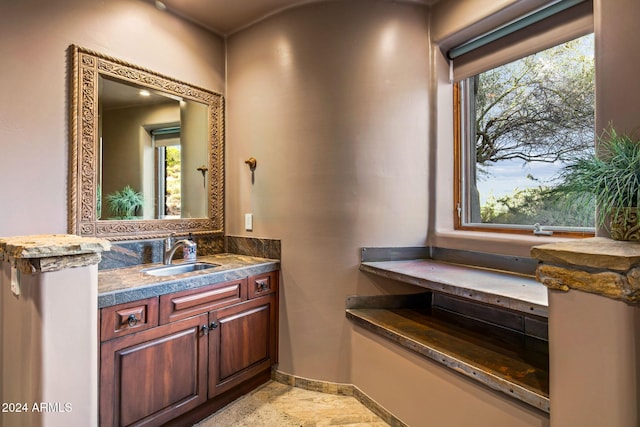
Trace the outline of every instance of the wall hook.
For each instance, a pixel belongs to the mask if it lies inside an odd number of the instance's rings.
[[[251,157],[244,162],[247,164],[248,164],[251,172],[251,180],[252,186],[255,182],[255,176],[254,172],[256,168],[257,164],[257,160],[253,157]]]
[[[206,188],[206,173],[209,169],[204,165],[201,166],[196,169],[201,172],[203,176],[203,184]]]
[[[257,160],[253,157],[251,157],[244,162],[249,165],[249,167],[252,172],[255,171],[257,164]]]

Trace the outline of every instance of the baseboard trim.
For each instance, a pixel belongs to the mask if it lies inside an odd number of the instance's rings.
[[[347,396],[353,397],[392,427],[409,427],[403,422],[356,386],[352,384],[337,383],[310,379],[297,376],[273,369],[272,372],[272,380],[287,385],[307,390],[336,395]]]

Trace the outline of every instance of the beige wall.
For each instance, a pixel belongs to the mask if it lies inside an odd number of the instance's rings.
[[[596,427],[603,426],[632,427],[640,425],[640,308],[626,303],[601,296],[573,290],[568,292],[549,291],[549,303],[550,375],[551,421],[553,426],[565,426]]]
[[[208,195],[211,190],[208,184],[211,171],[207,171],[204,175],[197,169],[202,166],[208,167],[209,152],[208,135],[208,109],[205,104],[194,102],[181,103],[181,214],[183,218],[202,218],[208,216]]]
[[[433,42],[444,50],[465,42],[505,24],[506,23],[534,10],[549,2],[549,0],[451,0],[445,1],[441,0],[433,6],[433,18],[431,22],[430,32]]]
[[[501,393],[492,390],[455,372],[399,346],[390,344],[387,340],[364,329],[356,328],[353,335],[352,380],[359,388],[411,427],[433,426],[438,427],[521,427],[528,426],[549,427],[549,420],[547,415],[518,401],[504,397]],[[559,423],[557,427],[569,427]]]
[[[605,129],[611,122],[619,129],[631,131],[640,129],[640,105],[637,101],[640,97],[640,85],[638,81],[640,74],[640,52],[637,47],[637,27],[640,16],[640,2],[631,0],[594,0],[596,42],[596,124],[598,129]]]
[[[345,297],[354,293],[379,293],[378,287],[391,287],[389,283],[374,283],[358,272],[360,246],[424,245],[427,232],[428,92],[428,9],[413,3],[352,0],[344,2],[314,3],[278,14],[228,39],[227,136],[227,234],[282,239],[282,289],[280,335],[280,369],[285,372],[321,380],[350,382],[350,325],[344,317]],[[245,160],[252,155],[258,160],[254,185]],[[243,218],[248,211],[254,213],[254,232],[245,232]]]
[[[0,264],[0,348],[3,356],[0,365],[0,402],[26,403],[28,410],[24,412],[7,412],[0,414],[0,427],[21,427],[44,426],[54,427],[95,425],[98,414],[98,337],[97,294],[97,265],[88,266],[47,273],[23,274],[19,276],[20,292],[19,298],[10,291],[10,263],[3,260]],[[36,411],[32,405],[42,403],[55,405],[48,411]],[[76,337],[88,337],[80,341]]]
[[[0,236],[46,233],[67,232],[68,103],[68,46],[75,44],[148,68],[168,76],[219,92],[224,92],[224,42],[220,37],[168,14],[159,12],[150,4],[137,0],[60,0],[53,2],[25,0],[20,2],[3,1],[0,14],[0,56],[3,62],[0,83],[3,104],[0,116],[0,175],[3,183],[0,187],[0,198],[3,202],[0,217]]]

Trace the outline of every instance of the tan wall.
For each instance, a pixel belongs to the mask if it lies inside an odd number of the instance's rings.
[[[228,39],[227,182],[227,230],[229,234],[282,239],[282,292],[280,326],[280,369],[284,372],[320,380],[350,382],[350,327],[344,312],[346,296],[358,293],[376,293],[393,285],[373,282],[358,272],[360,246],[424,245],[427,232],[428,92],[428,9],[420,5],[398,2],[352,0],[337,2],[314,3],[278,14]],[[258,160],[254,185],[245,160],[252,155]],[[254,232],[245,232],[243,219],[246,212],[254,213]]]
[[[430,32],[433,42],[446,49],[465,42],[505,24],[546,4],[550,0],[449,0],[437,2],[433,8],[433,15],[431,23]]]
[[[549,427],[549,420],[547,415],[515,400],[506,398],[502,394],[468,379],[453,371],[403,348],[393,345],[389,345],[388,341],[362,328],[354,328],[353,338],[352,377],[355,384],[372,398],[410,426],[415,427],[429,426],[444,427],[521,427],[528,426]]]
[[[97,294],[97,265],[75,268],[56,272],[20,275],[20,296],[11,293],[9,262],[0,262],[0,293],[0,347],[3,351],[0,367],[0,402],[25,403],[28,410],[23,412],[5,412],[0,415],[0,427],[63,426],[90,426],[96,424],[98,411],[98,347]],[[34,406],[41,403],[53,405],[49,411],[34,410]]]
[[[208,167],[209,152],[208,135],[208,109],[206,105],[194,102],[185,102],[181,107],[181,214],[183,218],[200,218],[207,217],[208,199],[210,188],[208,184],[210,171],[205,172],[205,177],[197,169],[202,166]]]
[[[595,427],[604,426],[631,427],[640,425],[640,351],[640,308],[612,299],[575,290],[567,292],[549,291],[549,307],[550,371],[551,422],[553,426],[566,426]]]
[[[618,130],[635,131],[640,130],[640,105],[636,100],[640,98],[640,86],[637,82],[640,75],[640,52],[637,47],[636,35],[638,22],[640,18],[640,2],[634,1],[619,1],[594,0],[595,17],[596,45],[596,127],[604,130],[611,122]]]
[[[4,201],[0,217],[0,236],[65,232],[67,221],[68,113],[68,46],[75,44],[118,58],[192,84],[220,92],[224,91],[224,41],[216,35],[155,9],[151,4],[137,0],[63,0],[52,2],[26,0],[18,2],[3,2],[0,15],[0,56],[3,62],[0,82],[3,104],[0,116],[0,177],[4,184],[0,186],[0,199]]]

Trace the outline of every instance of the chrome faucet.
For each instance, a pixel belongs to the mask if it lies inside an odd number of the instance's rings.
[[[163,264],[168,265],[172,264],[172,259],[178,247],[182,246],[184,251],[185,247],[190,245],[193,243],[185,239],[179,240],[174,243],[174,233],[173,233],[165,239],[164,243],[164,247]]]

